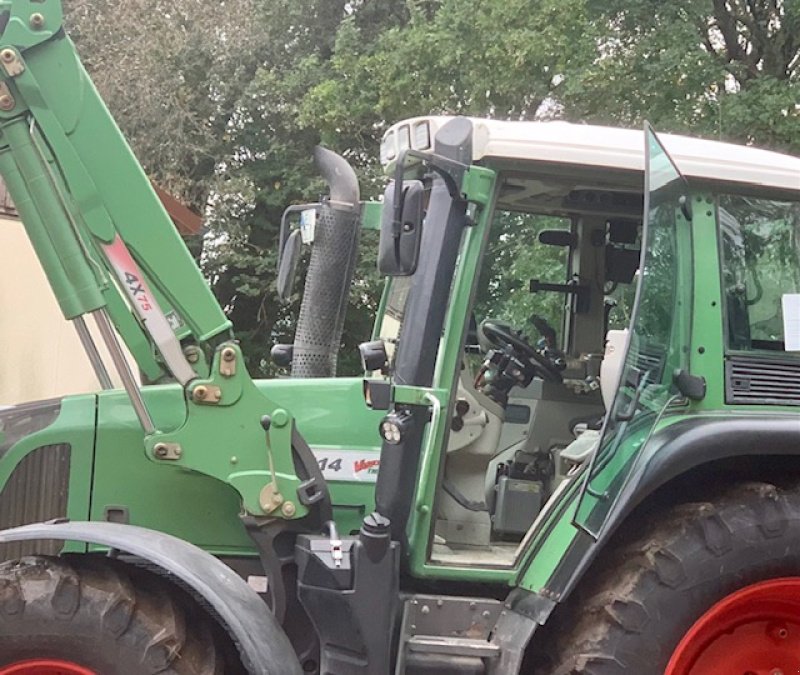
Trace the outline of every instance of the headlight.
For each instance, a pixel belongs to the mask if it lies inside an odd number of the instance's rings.
[[[385,416],[379,427],[380,436],[388,444],[393,445],[397,445],[402,442],[412,423],[412,415],[407,411],[394,411]]]
[[[412,143],[412,148],[419,151],[430,149],[431,145],[430,134],[430,126],[428,121],[423,121],[415,124],[413,128]]]
[[[398,154],[410,148],[410,128],[408,125],[404,125],[399,127],[397,131],[398,141]]]
[[[390,131],[385,135],[381,144],[380,153],[380,160],[382,164],[386,164],[396,157],[395,136],[395,131]]]

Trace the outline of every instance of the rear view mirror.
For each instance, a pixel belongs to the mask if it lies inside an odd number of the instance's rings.
[[[381,274],[387,276],[408,276],[415,273],[419,256],[424,210],[424,191],[423,182],[416,180],[405,180],[399,186],[400,209],[393,208],[396,198],[395,191],[398,185],[396,181],[390,182],[384,194],[384,204],[381,222],[378,263],[378,269]]]
[[[297,267],[301,252],[302,244],[301,233],[301,229],[295,229],[289,234],[280,256],[280,261],[277,279],[277,293],[280,300],[284,302],[288,301],[293,291]]]

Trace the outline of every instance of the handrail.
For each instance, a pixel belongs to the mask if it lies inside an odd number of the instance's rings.
[[[416,510],[423,510],[423,507],[427,508],[427,502],[423,493],[423,488],[427,483],[431,465],[430,458],[434,448],[436,433],[441,415],[442,405],[440,400],[432,392],[425,392],[422,397],[424,401],[430,404],[432,408],[432,413],[424,448],[420,458],[420,471],[416,491]]]

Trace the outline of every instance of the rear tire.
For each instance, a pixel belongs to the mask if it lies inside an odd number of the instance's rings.
[[[202,609],[190,603],[185,594],[154,575],[107,558],[53,558],[36,556],[0,564],[0,673],[26,673],[24,662],[33,663],[27,672],[35,674],[35,661],[63,662],[68,673],[85,669],[98,675],[218,675],[242,672],[235,660],[225,663],[224,642],[214,624]]]
[[[738,596],[736,592],[766,580],[800,577],[800,494],[796,485],[784,491],[764,482],[730,486],[711,502],[678,505],[660,514],[649,514],[647,534],[610,552],[592,575],[553,616],[551,621],[533,639],[529,675],[661,675],[698,620],[709,615],[709,610],[722,600]],[[694,675],[695,671],[671,667],[669,672]],[[757,666],[736,672],[763,672]]]

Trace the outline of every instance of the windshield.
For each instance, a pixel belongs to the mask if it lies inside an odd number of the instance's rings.
[[[628,348],[620,383],[610,412],[605,421],[601,443],[592,463],[576,518],[577,523],[596,536],[631,470],[635,461],[658,418],[677,392],[673,383],[673,373],[685,365],[689,334],[688,325],[692,286],[692,262],[690,232],[680,206],[680,198],[688,196],[687,186],[653,132],[647,128],[647,196],[643,254],[639,272],[640,279],[628,340]]]

